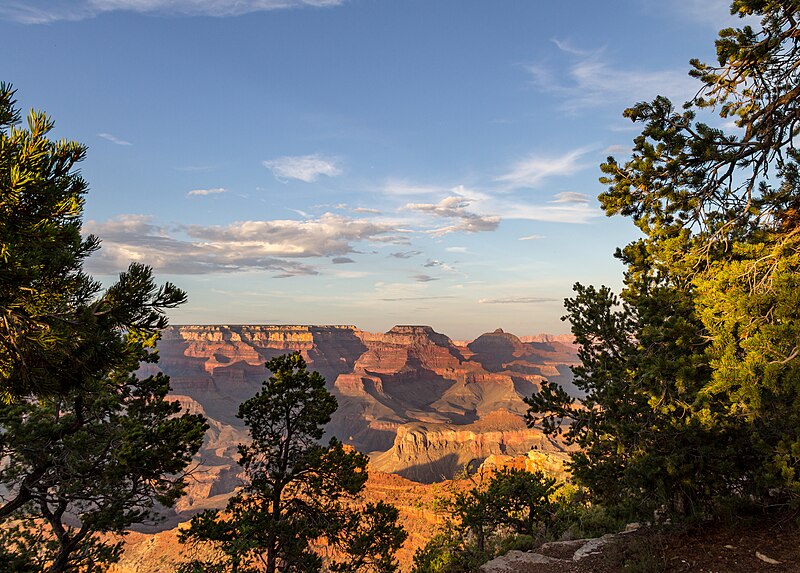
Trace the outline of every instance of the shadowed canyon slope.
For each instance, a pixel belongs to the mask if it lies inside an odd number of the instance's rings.
[[[572,392],[570,365],[577,361],[576,350],[569,338],[541,336],[522,339],[499,330],[467,343],[456,343],[426,326],[397,326],[385,333],[368,333],[351,326],[177,326],[166,329],[158,346],[160,364],[143,366],[143,374],[158,368],[170,376],[174,395],[193,411],[206,413],[211,425],[189,495],[180,503],[179,512],[221,505],[237,483],[236,444],[247,439],[244,427],[235,416],[239,403],[255,394],[268,374],[263,363],[276,355],[299,350],[312,369],[322,373],[340,405],[326,431],[372,457],[372,468],[426,483],[450,477],[464,466],[475,467],[492,455],[522,455],[533,449],[558,452],[562,447],[524,424],[525,405],[522,398],[538,390],[542,378],[556,380]]]

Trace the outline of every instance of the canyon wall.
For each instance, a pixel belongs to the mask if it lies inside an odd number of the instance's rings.
[[[569,338],[540,336],[524,340],[500,330],[458,344],[427,326],[397,326],[385,333],[369,333],[347,325],[316,326],[302,325],[217,325],[209,326],[174,326],[165,330],[158,345],[160,363],[142,366],[143,375],[159,370],[170,376],[173,393],[188,409],[206,414],[211,426],[202,449],[189,493],[179,504],[178,511],[191,513],[204,508],[221,506],[240,481],[235,445],[247,439],[247,432],[236,415],[239,403],[255,394],[269,374],[263,364],[272,357],[289,352],[301,352],[311,369],[322,373],[340,405],[326,431],[371,456],[373,469],[428,483],[448,478],[464,467],[475,468],[490,456],[523,455],[532,450],[560,452],[562,445],[525,426],[524,417],[527,408],[523,398],[537,391],[543,378],[555,380],[574,394],[569,367],[577,362],[576,348]],[[182,519],[177,514],[165,526]]]

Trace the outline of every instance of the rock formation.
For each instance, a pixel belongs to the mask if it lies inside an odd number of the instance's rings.
[[[568,339],[537,337],[528,342],[500,330],[481,336],[473,342],[458,344],[427,326],[397,326],[385,333],[369,333],[350,326],[217,325],[213,326],[174,326],[165,330],[158,345],[160,363],[143,366],[142,374],[159,369],[170,376],[174,394],[191,410],[204,412],[211,424],[188,495],[179,505],[179,511],[190,512],[221,504],[239,482],[235,444],[248,439],[245,429],[235,415],[240,403],[255,394],[268,374],[263,362],[286,352],[301,351],[310,368],[323,374],[340,405],[326,431],[371,456],[373,468],[427,483],[449,477],[464,467],[477,468],[488,456],[525,454],[532,449],[559,452],[563,447],[524,425],[525,404],[522,398],[537,391],[543,378],[554,379],[572,391],[570,365],[576,362],[575,348]]]

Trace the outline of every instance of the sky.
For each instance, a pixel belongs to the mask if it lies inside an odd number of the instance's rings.
[[[680,103],[694,95],[699,85],[687,75],[690,58],[714,61],[714,40],[720,28],[736,24],[723,0],[563,0],[1,0],[0,33],[8,50],[0,62],[0,80],[14,84],[21,109],[44,109],[55,121],[54,137],[80,141],[89,147],[80,169],[90,188],[85,203],[84,230],[102,239],[102,248],[85,267],[107,285],[134,260],[153,266],[159,281],[171,281],[188,292],[189,302],[169,314],[172,324],[352,324],[369,331],[385,331],[397,324],[425,324],[455,339],[471,339],[498,328],[520,335],[569,332],[562,304],[576,282],[621,288],[622,268],[613,251],[638,236],[630,219],[605,217],[598,204],[600,165],[609,155],[626,160],[638,129],[621,115],[626,106],[663,94]]]

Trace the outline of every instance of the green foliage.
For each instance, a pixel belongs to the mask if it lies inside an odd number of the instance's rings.
[[[516,469],[505,469],[494,473],[488,481],[467,491],[454,494],[449,504],[452,520],[420,550],[415,555],[412,573],[447,573],[461,571],[472,571],[496,555],[517,547],[529,548],[559,533],[571,512],[572,500],[558,499],[558,493],[561,487],[554,478],[545,476],[541,471],[532,472]]]
[[[481,565],[490,559],[490,555],[483,551],[478,550],[475,544],[467,543],[463,535],[451,527],[447,527],[442,531],[436,534],[420,549],[414,555],[411,573],[470,573],[478,570]]]
[[[529,535],[511,534],[501,538],[498,542],[496,551],[498,555],[503,555],[513,550],[520,551],[529,551],[541,546],[541,541],[539,538]]]
[[[578,404],[552,384],[530,399],[532,423],[541,423],[546,431],[559,434],[567,421],[566,439],[583,447],[572,459],[575,480],[589,487],[595,499],[612,506],[633,498],[643,510],[662,505],[681,513],[711,512],[728,496],[761,500],[800,493],[800,413],[798,303],[799,239],[798,153],[794,145],[800,92],[800,52],[797,1],[734,0],[731,13],[761,16],[761,28],[722,29],[717,44],[718,66],[693,61],[691,74],[702,83],[697,96],[678,110],[664,97],[634,105],[624,115],[643,126],[630,159],[622,164],[611,158],[601,167],[608,190],[599,197],[606,214],[629,216],[644,235],[616,253],[626,266],[624,289],[618,298],[608,289],[575,285],[576,296],[565,303],[584,364],[575,369],[576,384],[586,392],[586,399]],[[733,135],[699,120],[715,111],[741,128]]]
[[[53,395],[79,387],[87,380],[98,377],[125,360],[125,343],[121,333],[152,334],[166,325],[164,310],[185,302],[185,293],[168,283],[161,287],[154,287],[146,267],[134,265],[107,291],[100,296],[100,285],[83,272],[82,263],[100,246],[95,236],[81,237],[81,218],[87,185],[74,166],[85,157],[86,147],[71,141],[52,141],[47,137],[54,124],[44,113],[32,111],[27,118],[27,129],[17,126],[20,116],[14,100],[14,90],[4,82],[0,87],[0,397],[8,401],[30,395]]]
[[[184,470],[201,445],[206,426],[201,416],[182,413],[178,403],[167,401],[168,379],[161,374],[141,379],[134,374],[141,362],[156,362],[157,356],[152,350],[160,328],[166,325],[164,311],[185,301],[185,294],[172,285],[156,286],[149,267],[133,263],[105,293],[82,269],[83,261],[99,246],[96,237],[81,238],[81,217],[86,184],[73,168],[86,152],[78,143],[46,139],[53,124],[42,112],[31,112],[26,130],[15,125],[19,118],[10,86],[0,83],[0,399],[0,551],[6,571],[91,572],[103,570],[119,556],[120,547],[102,534],[121,533],[131,524],[154,518],[154,503],[171,506],[184,491]]]
[[[504,469],[495,473],[484,491],[471,491],[470,496],[484,503],[493,526],[505,526],[515,533],[522,535],[547,537],[552,531],[555,524],[557,505],[554,501],[554,496],[560,486],[555,478],[545,476],[540,470],[532,472],[516,469]],[[459,500],[456,499],[456,514],[461,515],[458,509]],[[463,516],[462,523],[469,525],[469,521]]]
[[[398,568],[393,556],[407,535],[397,524],[398,510],[382,502],[358,508],[357,498],[367,479],[367,457],[332,439],[326,447],[320,444],[325,425],[337,407],[336,399],[325,389],[325,381],[317,372],[308,372],[301,354],[297,353],[273,358],[265,365],[273,374],[254,397],[241,404],[238,415],[249,429],[253,442],[239,446],[241,464],[247,476],[246,486],[230,500],[225,512],[208,511],[194,518],[189,528],[182,533],[181,540],[213,553],[213,557],[198,559],[186,565],[182,571],[273,572],[277,570],[303,572],[320,571],[324,564],[330,571],[345,572],[365,571],[392,572]],[[332,548],[335,555],[325,563],[322,547]]]

